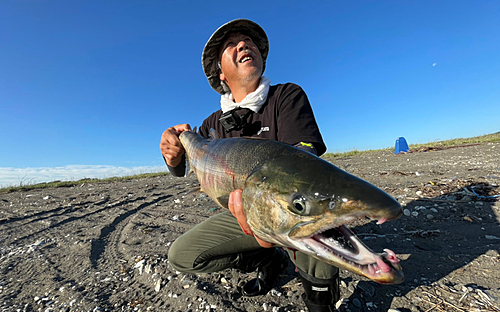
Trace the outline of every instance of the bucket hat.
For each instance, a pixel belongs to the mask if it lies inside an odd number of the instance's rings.
[[[202,55],[202,63],[203,69],[210,85],[215,91],[221,94],[225,93],[219,77],[219,69],[217,65],[218,61],[218,54],[220,46],[228,33],[240,32],[249,36],[256,45],[260,52],[263,63],[262,73],[264,72],[269,49],[269,44],[267,36],[263,29],[256,23],[247,19],[236,19],[225,24],[218,28],[212,35],[205,45]]]

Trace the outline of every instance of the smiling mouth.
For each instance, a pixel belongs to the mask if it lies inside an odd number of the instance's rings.
[[[249,62],[254,60],[254,56],[255,54],[250,49],[246,49],[243,51],[241,51],[241,60],[240,58],[239,63],[244,63]]]
[[[240,63],[244,63],[250,61],[254,60],[253,59],[253,57],[249,56],[245,56],[247,57],[243,57],[239,62]]]

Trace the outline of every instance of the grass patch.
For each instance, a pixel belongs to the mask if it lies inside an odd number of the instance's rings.
[[[329,159],[343,157],[349,157],[357,155],[375,152],[384,151],[389,151],[392,149],[390,148],[383,148],[385,149],[371,150],[366,150],[360,151],[356,149],[352,150],[353,151],[341,152],[331,153],[327,153],[321,156],[322,158]]]
[[[468,138],[460,138],[442,141],[438,141],[421,144],[410,144],[409,146],[410,150],[425,147],[447,147],[481,143],[496,142],[500,142],[500,132],[496,132],[496,133],[479,136]],[[323,158],[328,159],[336,158],[341,157],[349,157],[361,154],[375,152],[394,152],[394,147],[385,148],[376,150],[368,150],[362,151],[354,150],[346,152],[338,153],[327,153],[322,156]]]
[[[496,142],[500,141],[500,132],[496,132],[496,133],[479,136],[474,137],[470,138],[460,138],[443,141],[432,142],[423,144],[410,144],[409,147],[410,149],[414,148],[425,147],[445,147],[456,146],[481,143]]]
[[[123,181],[135,179],[147,178],[160,177],[165,176],[171,174],[167,172],[158,172],[156,173],[144,173],[135,175],[118,177],[113,177],[102,179],[92,178],[94,179],[87,178],[76,181],[58,181],[48,182],[33,184],[26,184],[18,186],[4,187],[6,188],[0,188],[0,194],[5,193],[9,193],[19,191],[27,191],[35,189],[53,188],[62,187],[70,187],[80,185],[84,183],[102,183],[119,181]]]

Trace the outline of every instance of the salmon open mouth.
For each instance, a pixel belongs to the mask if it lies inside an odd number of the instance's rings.
[[[305,246],[309,250],[321,258],[336,258],[336,262],[348,270],[357,272],[377,282],[387,284],[398,284],[404,281],[404,275],[399,261],[394,252],[388,249],[384,249],[384,253],[378,255],[371,250],[349,229],[342,224],[341,226],[333,228],[306,238],[299,239]]]

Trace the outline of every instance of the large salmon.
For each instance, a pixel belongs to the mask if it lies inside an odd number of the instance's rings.
[[[356,219],[366,217],[376,220],[380,223],[400,217],[402,213],[401,206],[394,198],[375,186],[340,169],[328,162],[310,153],[277,141],[245,138],[236,138],[207,140],[194,132],[187,131],[181,133],[180,140],[185,149],[191,171],[196,174],[202,190],[219,205],[227,209],[229,193],[237,189],[242,189],[243,205],[248,223],[255,235],[264,240],[281,246],[293,248],[336,266],[367,277],[376,282],[390,284],[401,283],[404,278],[402,270],[395,253],[388,249],[380,255],[375,254],[367,247],[344,225]]]

